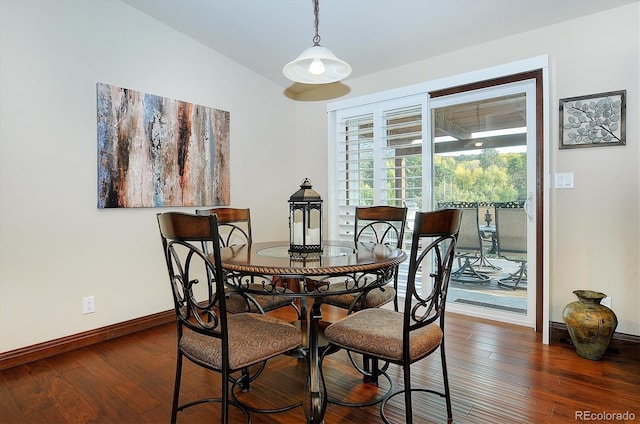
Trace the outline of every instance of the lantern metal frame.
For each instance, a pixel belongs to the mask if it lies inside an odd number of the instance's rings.
[[[290,244],[289,252],[292,257],[299,257],[304,258],[312,256],[319,256],[323,250],[323,202],[319,194],[313,189],[309,179],[305,178],[301,185],[299,190],[292,194],[289,199],[289,222]],[[317,228],[312,226],[316,221],[312,222],[312,214],[317,214]],[[301,221],[296,221],[296,216],[301,213],[302,218]]]

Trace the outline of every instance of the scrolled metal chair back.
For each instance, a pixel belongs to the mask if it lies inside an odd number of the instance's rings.
[[[226,338],[226,306],[224,292],[224,277],[220,257],[220,245],[216,215],[202,216],[173,212],[157,214],[158,222],[178,320],[180,333],[183,325],[196,332],[219,338]],[[213,248],[210,252],[202,251],[201,246],[206,243]]]
[[[440,325],[443,329],[446,299],[453,263],[457,238],[461,221],[462,211],[455,209],[444,209],[431,212],[416,212],[411,249],[405,301],[404,305],[405,329],[405,342],[408,346],[409,332],[430,324],[440,319]],[[421,278],[421,287],[428,290],[417,290],[416,285],[417,278]],[[424,272],[428,272],[429,278],[422,278]]]
[[[252,235],[250,209],[246,208],[240,208],[220,207],[218,208],[204,209],[196,210],[196,214],[206,216],[214,214],[217,216],[219,238],[221,247],[227,247],[239,244],[251,244],[252,240]]]
[[[354,242],[369,242],[390,245],[401,248],[403,240],[406,222],[407,208],[403,207],[383,206],[374,206],[370,207],[357,207],[355,213],[355,225]]]

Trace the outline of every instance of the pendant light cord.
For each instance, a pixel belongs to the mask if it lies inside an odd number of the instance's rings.
[[[319,0],[313,0],[314,6],[314,12],[315,18],[314,22],[315,30],[315,35],[313,39],[314,46],[319,46],[319,43],[321,39],[318,32],[319,20]]]

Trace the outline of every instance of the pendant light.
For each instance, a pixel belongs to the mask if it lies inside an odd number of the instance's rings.
[[[319,0],[313,0],[315,20],[315,35],[313,38],[313,46],[304,50],[297,58],[284,66],[283,71],[284,76],[295,82],[307,84],[325,84],[339,81],[350,75],[352,69],[350,65],[338,58],[328,49],[320,45],[320,37],[318,32],[319,14]]]

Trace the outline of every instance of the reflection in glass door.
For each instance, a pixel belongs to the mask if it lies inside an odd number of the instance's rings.
[[[455,265],[448,294],[448,310],[535,327],[535,267],[528,268],[528,262],[535,263],[535,221],[529,210],[535,194],[535,82],[530,80],[435,98],[430,101],[432,137],[433,175],[433,208],[453,207],[463,209],[463,220],[460,231]]]

